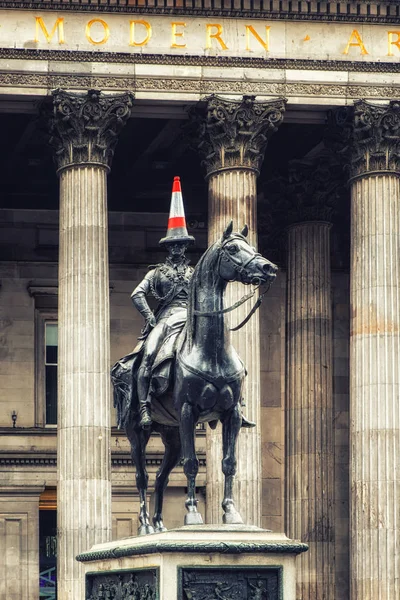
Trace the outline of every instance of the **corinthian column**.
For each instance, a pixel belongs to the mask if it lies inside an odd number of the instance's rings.
[[[231,101],[212,96],[208,100],[201,124],[199,150],[206,168],[209,187],[208,223],[209,243],[219,239],[228,222],[233,218],[234,230],[240,230],[247,223],[250,231],[249,238],[252,245],[257,246],[257,202],[256,181],[263,159],[268,140],[281,124],[285,107],[285,101],[256,102],[254,97],[245,97],[240,101]],[[245,416],[258,424],[255,429],[242,429],[239,438],[237,451],[238,463],[236,481],[235,501],[245,523],[261,526],[261,464],[259,318],[257,312],[242,329],[232,334],[232,341],[248,372],[244,385]],[[221,521],[221,510],[223,477],[221,467],[222,432],[220,427],[214,431],[207,430],[207,488],[207,523],[217,523]],[[243,296],[244,290],[241,284],[235,283],[228,286],[225,301],[226,306],[234,304]],[[242,321],[250,310],[247,304],[235,311],[229,319],[231,326]]]
[[[84,599],[84,580],[82,564],[75,560],[76,555],[97,543],[108,541],[111,535],[110,421],[109,344],[109,292],[106,177],[117,140],[117,134],[130,114],[132,95],[102,97],[96,90],[82,96],[57,90],[53,95],[53,115],[50,123],[52,136],[50,141],[54,148],[60,183],[59,313],[58,438],[58,487],[57,491],[58,541],[58,600]]]
[[[351,231],[351,338],[350,342],[351,486],[351,600],[392,600],[400,596],[400,312],[400,102],[394,100],[388,105],[374,105],[358,100],[354,108],[353,141],[351,163],[352,226]]]
[[[332,316],[331,303],[330,222],[332,198],[335,198],[338,181],[333,178],[334,167],[329,160],[322,156],[310,162],[296,160],[290,171],[288,196],[292,205],[287,214],[296,222],[288,228],[286,367],[286,522],[288,536],[308,543],[309,551],[296,560],[297,580],[297,598],[304,600],[334,600],[334,528],[333,523],[334,479],[333,399],[332,388]]]

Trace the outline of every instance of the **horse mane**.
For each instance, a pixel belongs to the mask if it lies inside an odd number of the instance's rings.
[[[222,242],[218,241],[210,246],[204,253],[195,267],[191,280],[189,290],[189,294],[186,326],[187,330],[186,337],[189,351],[192,349],[194,328],[194,315],[196,300],[196,293],[205,277],[209,278],[210,272],[214,280],[212,283],[216,283],[216,281],[219,276],[217,270],[215,267],[215,263],[219,256],[216,251],[220,246]]]

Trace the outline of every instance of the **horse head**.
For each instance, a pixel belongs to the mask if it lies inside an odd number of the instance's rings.
[[[266,259],[251,246],[247,240],[248,228],[246,224],[241,232],[233,232],[233,222],[231,221],[224,232],[220,242],[220,250],[219,275],[226,281],[238,281],[244,284],[260,285],[264,283],[271,283],[275,279],[278,268],[275,264]]]

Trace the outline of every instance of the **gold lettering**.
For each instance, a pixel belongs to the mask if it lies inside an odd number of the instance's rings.
[[[130,22],[130,40],[129,45],[137,47],[146,45],[152,37],[152,29],[151,25],[147,22],[143,20],[134,20]],[[135,25],[143,25],[146,30],[146,37],[140,42],[135,42]]]
[[[39,30],[41,29],[44,35],[47,42],[50,43],[57,29],[58,29],[58,44],[65,44],[64,32],[64,28],[63,26],[64,22],[64,18],[58,18],[56,21],[50,34],[49,34],[45,25],[42,17],[35,17],[36,21],[36,29],[35,42],[39,42]]]
[[[367,55],[368,53],[366,49],[359,33],[355,28],[352,32],[347,45],[343,53],[348,54],[350,46],[351,47],[359,47],[362,55]],[[352,41],[355,40],[357,41]]]
[[[246,50],[250,51],[251,50],[250,45],[250,32],[255,38],[268,53],[269,50],[269,32],[271,27],[270,26],[266,26],[266,41],[263,40],[254,28],[254,27],[250,25],[246,25]]]
[[[391,45],[395,45],[400,51],[400,31],[389,31],[388,34],[388,56],[393,56],[394,54],[392,51]],[[397,35],[397,39],[393,41],[393,35]]]
[[[186,27],[186,22],[173,22],[171,23],[172,31],[171,48],[184,48],[186,47],[186,43],[182,44],[177,44],[176,41],[176,37],[180,37],[182,38],[184,34],[184,32],[177,32],[176,29],[177,26]]]
[[[227,50],[228,48],[224,41],[223,41],[221,37],[223,29],[221,24],[206,24],[206,49],[212,49],[212,38],[216,39],[220,45],[223,50]],[[211,32],[212,28],[216,28],[217,32],[212,34]]]
[[[110,34],[110,30],[108,24],[104,20],[100,19],[94,19],[87,23],[85,33],[88,40],[91,44],[96,45],[104,44],[108,41]],[[91,27],[96,23],[100,23],[104,30],[104,35],[102,39],[97,41],[92,38],[91,33]]]

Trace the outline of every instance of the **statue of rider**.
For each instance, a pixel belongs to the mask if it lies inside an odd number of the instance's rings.
[[[144,347],[140,365],[137,376],[137,391],[139,403],[140,420],[139,424],[143,428],[151,427],[151,382],[152,368],[158,351],[167,332],[174,323],[183,327],[186,317],[189,290],[189,286],[193,271],[185,254],[187,247],[195,241],[193,236],[189,235],[187,230],[181,189],[180,178],[175,176],[173,184],[169,219],[167,233],[159,242],[168,251],[168,255],[164,263],[153,266],[132,293],[131,298],[135,308],[145,317],[145,326],[139,339],[144,340]],[[147,301],[147,295],[152,295],[159,304],[154,314]],[[254,423],[242,417],[242,427],[255,427]]]
[[[152,367],[155,357],[165,335],[166,323],[176,312],[186,311],[188,297],[189,285],[193,270],[189,265],[185,253],[187,247],[194,242],[194,237],[187,232],[180,181],[179,177],[174,177],[167,235],[158,242],[167,249],[168,255],[164,263],[157,265],[150,270],[142,281],[135,289],[130,296],[135,307],[145,318],[146,324],[142,332],[141,339],[145,339],[144,349],[138,374],[137,383],[140,417],[140,424],[143,428],[151,426],[150,407],[151,403],[150,384]],[[149,306],[146,297],[150,293],[158,303],[158,307],[154,314]]]

